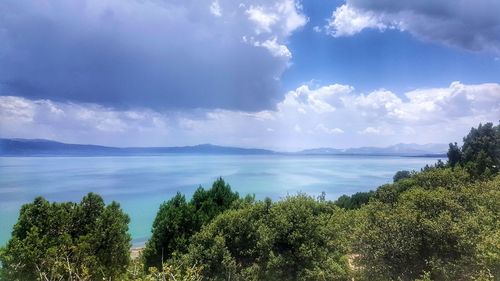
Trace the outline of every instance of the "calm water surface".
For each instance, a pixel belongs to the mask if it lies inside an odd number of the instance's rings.
[[[324,191],[329,199],[334,199],[343,194],[348,194],[373,189],[382,184],[391,182],[395,171],[417,169],[435,162],[438,158],[392,157],[368,156],[259,156],[195,155],[168,155],[166,156],[120,157],[0,157],[0,245],[4,245],[9,238],[12,226],[16,221],[21,204],[32,201],[36,196],[42,196],[52,201],[78,201],[88,192],[96,192],[103,196],[107,202],[118,201],[131,218],[130,231],[135,245],[143,244],[150,234],[151,225],[160,204],[179,191],[190,196],[199,185],[209,187],[217,177],[222,176],[241,195],[252,193],[259,199],[269,197],[276,199],[301,191],[315,196]]]

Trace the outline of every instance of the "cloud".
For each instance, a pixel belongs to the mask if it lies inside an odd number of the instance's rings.
[[[490,121],[494,121],[498,118],[497,114],[500,109],[500,85],[495,83],[489,83],[474,85],[466,85],[456,81],[451,83],[448,88],[440,88],[418,89],[404,93],[404,98],[400,98],[390,91],[384,90],[375,91],[367,95],[360,95],[356,97],[350,97],[349,103],[360,112],[360,114],[373,120],[397,123],[403,123],[409,125],[415,124],[419,125],[440,122],[444,122],[477,116],[488,116]]]
[[[94,104],[37,100],[8,96],[0,96],[0,137],[46,138],[77,143],[95,143],[98,139],[100,144],[126,146],[149,145],[192,145],[202,143],[270,148],[278,150],[292,150],[315,147],[329,147],[382,146],[397,143],[446,143],[452,141],[460,141],[472,126],[476,126],[481,122],[497,122],[500,116],[500,84],[490,83],[471,85],[453,81],[448,87],[417,89],[404,93],[397,94],[385,89],[380,89],[367,93],[359,93],[350,85],[335,84],[322,86],[303,85],[287,93],[274,110],[247,112],[239,110],[213,109],[172,110],[161,113],[153,110],[139,109],[129,110],[115,109]]]
[[[259,6],[256,7],[252,6],[250,8],[246,10],[249,20],[253,21],[255,24],[255,32],[258,34],[262,32],[266,32],[270,33],[271,31],[271,26],[277,23],[278,21],[278,15],[274,13],[270,12],[266,12],[263,7]]]
[[[316,89],[312,89],[307,85],[303,85],[297,88],[296,90],[288,92],[284,100],[281,104],[278,104],[278,108],[282,108],[288,106],[295,106],[299,112],[305,113],[309,110],[312,110],[318,113],[329,112],[335,111],[336,107],[342,104],[342,97],[352,92],[355,89],[349,85],[333,84],[326,86],[320,87]]]
[[[248,19],[255,23],[255,32],[258,34],[264,32],[271,33],[274,27],[278,27],[281,31],[283,35],[288,35],[297,29],[303,26],[307,23],[308,19],[303,15],[298,12],[302,9],[298,3],[292,0],[285,0],[283,1],[279,1],[266,5],[259,4],[255,5],[250,5],[246,12]]]
[[[388,26],[381,17],[374,13],[369,11],[368,12],[360,11],[347,4],[345,4],[338,7],[333,13],[331,18],[328,22],[326,29],[327,32],[334,37],[349,36],[356,34],[367,28],[377,29],[382,31],[388,28]]]
[[[222,11],[218,1],[216,0],[215,1],[214,0],[210,6],[210,11],[213,15],[218,17],[222,16]]]
[[[329,128],[323,124],[321,123],[317,125],[315,129],[326,134],[341,134],[345,131],[339,128]]]
[[[383,31],[388,28],[395,28],[403,31],[407,31],[421,39],[433,41],[474,51],[481,51],[500,52],[500,18],[497,13],[500,9],[500,2],[495,0],[476,0],[454,1],[450,0],[428,1],[411,1],[389,0],[378,1],[364,0],[347,0],[345,4],[337,8],[333,13],[326,28],[328,33],[334,36],[350,36],[368,28]]]
[[[262,47],[268,50],[274,57],[278,57],[291,58],[292,54],[285,44],[279,44],[276,37],[272,38],[273,39],[268,39],[262,42],[258,41],[256,41],[254,37],[246,38],[248,37],[244,36],[243,39],[244,42],[249,43],[257,47]]]
[[[168,118],[160,113],[149,110],[124,110],[120,111],[93,104],[60,103],[47,100],[31,100],[19,97],[9,96],[0,96],[0,129],[2,137],[38,138],[51,139],[79,143],[95,143],[97,138],[101,144],[128,146],[143,142],[152,146],[156,143],[147,140],[151,138],[159,144],[168,135]]]
[[[202,6],[199,1],[157,0],[86,0],[71,1],[57,0],[49,1],[8,0],[0,2],[0,85],[4,90],[0,94],[22,96],[31,99],[49,99],[54,101],[94,103],[117,108],[131,108],[144,107],[160,110],[200,108],[212,109],[217,108],[251,111],[270,109],[282,98],[279,79],[288,66],[291,54],[286,45],[288,36],[306,23],[307,19],[293,0],[247,0],[240,2],[228,0],[216,0]],[[260,44],[248,44],[241,39],[246,36],[254,38]]]
[[[395,133],[391,130],[387,128],[381,127],[368,127],[364,129],[357,132],[362,135],[390,135]]]

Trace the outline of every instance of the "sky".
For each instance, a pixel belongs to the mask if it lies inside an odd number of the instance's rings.
[[[177,146],[207,143],[288,151],[319,147],[387,146],[398,143],[440,143],[459,142],[472,126],[487,122],[498,123],[500,116],[500,0],[382,0],[378,1],[364,0],[110,0],[2,0],[0,4],[0,138],[40,138],[72,143],[82,143],[115,146]]]

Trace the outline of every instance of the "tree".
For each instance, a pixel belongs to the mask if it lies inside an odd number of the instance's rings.
[[[396,182],[402,179],[408,178],[411,177],[411,172],[406,170],[402,170],[397,172],[396,173],[393,177],[393,182]]]
[[[117,202],[113,202],[104,208],[104,210],[95,222],[95,229],[91,232],[90,239],[94,248],[90,254],[95,255],[100,273],[94,275],[99,276],[99,280],[107,278],[120,276],[126,271],[130,258],[130,235],[127,233],[130,220],[128,216],[121,210],[120,206]]]
[[[400,195],[405,192],[414,188],[433,189],[440,187],[452,189],[465,183],[471,183],[472,181],[470,175],[462,168],[458,167],[454,169],[434,166],[423,170],[418,173],[413,173],[411,177],[396,182],[392,184],[386,184],[377,188],[373,196],[376,200],[386,203],[395,204],[398,200]]]
[[[197,230],[197,223],[193,207],[187,203],[184,195],[177,193],[173,198],[161,205],[153,224],[151,237],[147,243],[144,252],[146,270],[151,267],[161,268],[162,263],[172,256],[173,253],[177,251],[184,252],[187,248],[191,235]]]
[[[198,188],[193,195],[191,202],[195,209],[196,215],[199,220],[199,227],[205,223],[210,221],[217,215],[225,210],[229,209],[234,201],[239,200],[239,193],[231,191],[231,186],[225,182],[222,178],[218,178],[213,184],[211,189],[205,190],[201,187]]]
[[[478,128],[472,128],[467,136],[463,140],[461,164],[474,176],[477,177],[484,175],[490,175],[499,172],[500,168],[500,125],[495,126],[491,123],[487,123],[483,125],[479,124]]]
[[[195,234],[187,256],[191,263],[204,265],[202,272],[205,279],[210,280],[349,280],[349,269],[347,261],[347,235],[349,223],[345,212],[328,201],[319,201],[305,195],[289,197],[276,203],[266,202],[258,202],[244,208],[226,211],[218,216],[211,222],[203,227],[199,233]]]
[[[449,143],[449,149],[447,153],[448,160],[448,164],[453,168],[454,167],[462,161],[462,154],[461,150],[457,144],[456,141],[453,145],[453,143]]]
[[[186,252],[188,246],[192,235],[199,230],[203,225],[208,223],[219,214],[228,209],[239,199],[238,193],[232,191],[230,185],[225,183],[222,178],[218,178],[209,190],[205,190],[200,186],[195,192],[190,202],[186,202],[185,196],[179,193],[172,199],[161,205],[154,221],[152,231],[152,236],[146,245],[144,253],[145,263],[145,268],[154,267],[160,269],[163,262],[170,258],[176,253],[182,253]],[[245,200],[253,200],[249,198]]]
[[[50,203],[41,197],[36,198],[33,203],[22,205],[18,221],[14,227],[11,238],[0,256],[2,266],[0,275],[7,280],[58,280],[62,279],[87,280],[117,279],[124,274],[129,261],[130,236],[127,232],[129,219],[127,215],[123,213],[118,203],[114,202],[107,206],[103,202],[102,198],[95,194],[89,193],[79,205],[71,202],[61,203]]]
[[[362,222],[355,234],[354,252],[361,254],[356,262],[364,269],[366,280],[413,280],[427,274],[434,280],[473,280],[485,272],[498,273],[500,261],[499,255],[500,245],[491,243],[500,230],[498,222],[500,218],[498,204],[500,200],[500,177],[492,181],[473,183],[460,183],[454,186],[429,188],[415,187],[403,192],[395,203],[388,204],[377,200],[372,201],[362,209],[363,217]]]
[[[358,192],[350,196],[344,195],[340,196],[335,202],[336,205],[342,208],[347,209],[358,209],[365,204],[367,204],[372,197],[376,194],[372,191],[368,191],[370,192]]]

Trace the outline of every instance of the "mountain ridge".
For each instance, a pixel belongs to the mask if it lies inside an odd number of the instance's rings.
[[[227,154],[250,155],[268,155],[272,154],[291,155],[366,155],[409,156],[441,156],[445,154],[447,146],[444,144],[407,144],[401,143],[385,147],[362,147],[341,149],[328,147],[308,149],[295,152],[281,152],[265,149],[214,145],[209,143],[189,146],[151,147],[116,147],[88,144],[71,144],[51,140],[41,139],[0,138],[0,156],[98,156],[153,155],[157,155],[173,153],[196,154]]]
[[[416,144],[412,143],[408,144],[402,143],[397,144],[385,147],[374,147],[370,146],[362,147],[341,149],[325,147],[323,148],[316,148],[303,150],[299,152],[300,154],[319,155],[341,154],[358,155],[430,155],[442,155],[446,154],[447,149],[447,145],[443,144],[430,143],[428,144]]]
[[[118,156],[123,155],[153,155],[169,153],[190,153],[213,154],[272,154],[276,152],[263,149],[234,147],[226,146],[221,146],[209,144],[202,144],[191,146],[155,147],[116,147],[88,144],[71,144],[49,140],[40,139],[0,138],[0,155],[7,156],[57,156],[61,155],[76,156],[87,156],[114,155]]]

